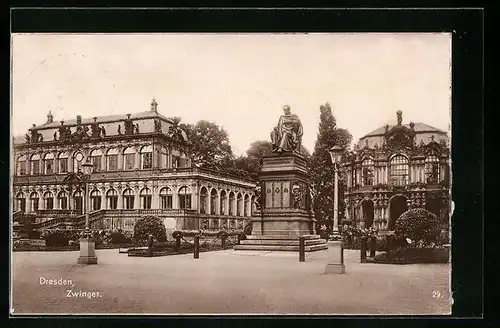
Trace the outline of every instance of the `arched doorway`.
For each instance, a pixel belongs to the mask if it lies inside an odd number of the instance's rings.
[[[373,201],[367,199],[362,202],[362,207],[364,223],[364,227],[367,228],[371,227],[373,225],[374,215],[374,205]]]
[[[403,213],[407,211],[407,202],[406,204],[407,199],[405,196],[401,195],[397,195],[393,197],[392,197],[390,201],[389,211],[390,213],[390,218],[388,224],[388,230],[394,230],[394,226],[397,219]]]

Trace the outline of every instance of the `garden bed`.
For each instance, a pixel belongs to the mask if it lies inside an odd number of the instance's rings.
[[[404,247],[379,254],[372,258],[367,258],[367,263],[396,264],[412,264],[435,263],[449,263],[449,248],[422,248]]]
[[[77,251],[81,248],[78,242],[69,245],[63,246],[48,246],[36,245],[28,243],[14,243],[13,248],[13,252],[34,251]],[[115,244],[103,244],[99,245],[95,245],[97,250],[102,249],[114,249],[125,248],[138,247],[134,244],[123,244],[119,245]]]

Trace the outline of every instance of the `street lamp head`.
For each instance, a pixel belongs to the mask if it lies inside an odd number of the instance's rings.
[[[340,163],[341,155],[343,149],[340,146],[336,145],[332,147],[331,147],[329,151],[330,156],[333,164],[337,164]]]
[[[81,166],[83,169],[83,173],[86,175],[91,175],[94,167],[94,166],[87,158],[87,160],[86,162],[81,164]]]

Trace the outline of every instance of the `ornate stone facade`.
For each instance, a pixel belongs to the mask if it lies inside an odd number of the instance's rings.
[[[407,125],[402,125],[402,111],[397,111],[397,124],[391,127],[387,125],[368,134],[360,139],[354,150],[348,153],[343,160],[343,172],[347,185],[344,201],[346,205],[345,218],[354,225],[362,227],[368,227],[373,226],[382,230],[393,230],[395,221],[400,214],[410,208],[419,207],[425,208],[437,215],[445,225],[448,224],[450,209],[450,154],[448,137],[446,133],[422,123],[411,123]]]
[[[94,166],[94,171],[90,178],[88,186],[88,202],[90,210],[92,227],[132,230],[135,220],[144,215],[156,215],[164,219],[175,219],[177,229],[217,229],[224,224],[235,229],[252,216],[255,183],[236,177],[191,166],[190,145],[185,132],[172,121],[157,112],[157,103],[153,100],[150,111],[120,116],[95,117],[90,120],[78,116],[77,120],[61,121],[61,125],[54,123],[51,114],[46,124],[30,127],[30,134],[36,138],[27,138],[22,142],[14,142],[13,208],[15,215],[31,216],[40,227],[52,227],[62,223],[61,217],[70,217],[70,221],[80,222],[85,195],[83,186],[68,184],[66,179],[70,173],[77,173],[87,158]]]

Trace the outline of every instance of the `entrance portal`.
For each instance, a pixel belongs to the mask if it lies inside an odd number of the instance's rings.
[[[390,216],[388,224],[388,230],[394,230],[394,226],[397,219],[402,213],[406,212],[408,208],[406,203],[407,199],[404,195],[398,195],[393,197],[390,201]]]
[[[373,223],[374,215],[374,205],[373,201],[369,200],[364,200],[362,204],[363,215],[364,223],[364,227],[367,228],[371,227]]]

